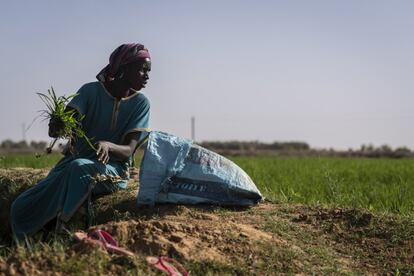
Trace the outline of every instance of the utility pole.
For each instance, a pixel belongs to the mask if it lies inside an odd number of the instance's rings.
[[[193,115],[191,118],[191,138],[194,142],[195,140],[195,118]]]
[[[23,141],[26,141],[26,130],[25,123],[22,123],[22,133]]]

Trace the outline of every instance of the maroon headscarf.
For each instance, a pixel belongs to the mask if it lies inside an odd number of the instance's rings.
[[[123,44],[113,51],[113,52],[110,56],[108,65],[100,71],[96,77],[99,81],[103,82],[113,80],[118,72],[121,66],[137,61],[145,60],[143,59],[151,57],[147,49],[145,49],[144,45],[137,43],[132,43],[130,44]]]

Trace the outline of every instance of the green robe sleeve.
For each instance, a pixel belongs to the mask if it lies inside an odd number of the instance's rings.
[[[78,91],[76,96],[72,98],[73,99],[69,102],[67,106],[70,107],[75,108],[73,109],[77,110],[80,115],[85,115],[87,111],[88,104],[91,92],[91,88],[88,88],[88,84],[84,84]]]

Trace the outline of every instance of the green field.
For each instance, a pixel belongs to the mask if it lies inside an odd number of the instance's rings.
[[[414,211],[414,159],[370,159],[294,157],[257,156],[259,157],[232,157],[230,158],[248,173],[266,198],[278,202],[290,202],[333,207],[349,207],[362,208],[377,212],[387,212],[405,215],[412,215]],[[14,155],[0,155],[0,168],[26,167],[37,168],[52,168],[62,156],[59,154],[45,155],[37,158],[34,154]],[[136,156],[136,164],[140,163],[141,153]]]
[[[26,153],[22,154],[0,154],[0,168],[13,168],[20,167],[37,168],[35,169],[42,168],[50,168],[54,166],[62,157],[62,155],[57,153],[53,153],[48,155],[42,155],[40,156],[34,153]]]
[[[414,159],[354,159],[342,158],[266,157],[237,157],[232,160],[243,168],[251,177],[265,196],[272,200],[283,202],[293,202],[314,205],[326,205],[330,206],[363,208],[372,211],[397,213],[404,215],[412,215],[414,211]]]

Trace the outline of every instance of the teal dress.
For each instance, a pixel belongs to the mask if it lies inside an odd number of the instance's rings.
[[[34,186],[19,195],[12,205],[11,210],[11,224],[14,235],[18,239],[22,239],[33,234],[39,230],[48,222],[57,217],[64,222],[67,222],[91,194],[95,195],[113,192],[127,187],[129,176],[129,166],[133,158],[123,162],[110,159],[107,165],[98,162],[95,151],[90,148],[84,139],[79,139],[76,143],[72,154],[65,157],[50,171],[47,177]],[[83,117],[82,126],[87,136],[95,142],[102,140],[122,145],[127,134],[136,133],[138,141],[142,141],[148,131],[149,115],[149,101],[143,94],[138,92],[126,98],[119,100],[113,97],[105,88],[101,82],[92,82],[81,87],[77,96],[72,99],[68,106],[75,108]],[[115,183],[108,181],[96,181],[97,174],[122,178],[122,181]]]

